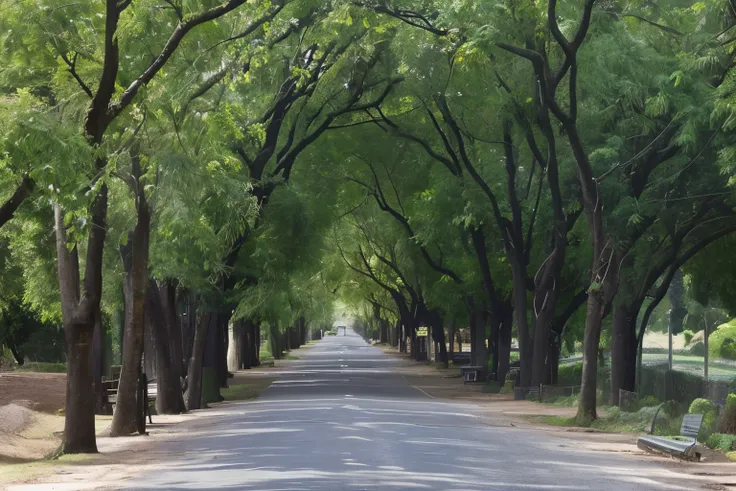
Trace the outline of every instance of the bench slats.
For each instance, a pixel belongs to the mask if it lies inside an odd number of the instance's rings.
[[[689,438],[697,439],[702,423],[703,418],[703,414],[686,414],[683,419],[680,431],[681,436],[691,437]]]

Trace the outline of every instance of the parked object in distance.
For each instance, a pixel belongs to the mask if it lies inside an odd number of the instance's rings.
[[[338,326],[337,329],[338,335],[341,329],[343,332],[344,337],[345,336],[347,331],[347,328],[348,327],[340,325],[342,326]]]

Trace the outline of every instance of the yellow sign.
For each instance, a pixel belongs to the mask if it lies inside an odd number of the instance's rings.
[[[416,332],[416,336],[419,337],[427,337],[428,335],[428,327],[418,327]]]

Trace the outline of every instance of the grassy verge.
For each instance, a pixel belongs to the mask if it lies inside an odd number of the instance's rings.
[[[657,414],[657,421],[654,434],[660,436],[675,435],[679,433],[682,415],[670,416],[663,411],[657,412],[657,407],[645,407],[633,412],[622,411],[617,407],[599,407],[599,418],[584,426],[604,432],[619,433],[644,433],[650,431],[653,419]],[[530,416],[531,420],[554,426],[571,427],[581,426],[575,418],[552,416]]]
[[[20,366],[15,367],[15,371],[26,372],[58,373],[66,373],[67,368],[65,363],[58,363],[36,362],[27,362]]]
[[[219,390],[221,394],[226,401],[238,401],[255,399],[259,396],[261,392],[271,385],[273,379],[267,378],[254,378],[246,384],[231,385],[229,388]]]

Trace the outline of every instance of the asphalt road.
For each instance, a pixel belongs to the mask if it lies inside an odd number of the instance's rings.
[[[220,406],[217,417],[208,419],[207,428],[197,428],[186,441],[167,444],[178,458],[156,472],[143,473],[126,484],[126,489],[187,490],[195,489],[296,490],[693,490],[701,485],[666,469],[655,461],[614,453],[577,451],[565,440],[531,430],[490,425],[479,417],[478,408],[468,405],[440,402],[409,386],[396,369],[398,361],[366,343],[349,330],[347,336],[328,337],[311,349],[254,402]]]

